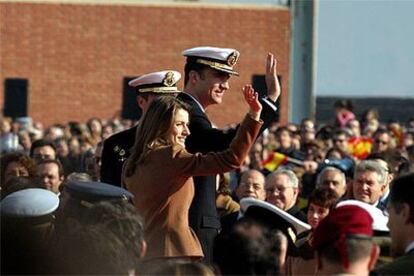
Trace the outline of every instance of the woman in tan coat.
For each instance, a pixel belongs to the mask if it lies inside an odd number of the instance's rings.
[[[146,240],[148,244],[147,258],[156,258],[167,257],[184,258],[197,260],[203,257],[201,246],[196,236],[189,226],[188,217],[188,212],[194,193],[194,188],[192,176],[216,174],[226,172],[239,167],[243,162],[256,138],[261,127],[260,115],[262,107],[258,100],[258,96],[250,85],[246,85],[243,89],[244,98],[251,109],[241,124],[236,135],[228,149],[220,153],[196,154],[190,154],[185,149],[185,139],[190,133],[188,128],[189,120],[189,109],[187,105],[172,97],[160,97],[153,102],[140,123],[132,153],[123,170],[123,184],[135,195],[134,204],[145,218]]]

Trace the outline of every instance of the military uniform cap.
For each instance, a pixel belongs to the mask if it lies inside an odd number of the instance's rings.
[[[296,249],[295,243],[298,235],[302,234],[302,233],[311,229],[311,226],[303,222],[291,215],[270,203],[260,200],[253,198],[243,198],[240,202],[241,210],[246,218],[251,218],[268,227],[271,229],[277,229],[283,232],[286,236],[288,240],[289,246],[289,254],[293,255],[297,254]]]
[[[31,188],[18,191],[10,194],[3,199],[0,204],[1,216],[5,218],[18,219],[27,220],[27,221],[31,220],[34,222],[38,221],[39,222],[44,221],[44,219],[49,220],[49,216],[58,208],[59,204],[59,197],[54,193],[44,189],[36,188]]]
[[[182,52],[183,56],[187,56],[187,64],[192,62],[205,65],[210,67],[216,70],[225,72],[234,75],[239,75],[235,70],[234,72],[234,68],[239,58],[240,54],[237,50],[229,48],[222,48],[214,47],[205,46],[201,47],[197,47],[186,50]]]
[[[155,72],[143,75],[130,81],[128,85],[135,88],[138,93],[178,93],[180,92],[176,86],[181,77],[180,73],[176,71],[169,70],[167,71],[163,71]]]
[[[389,228],[387,226],[388,221],[388,217],[379,209],[374,206],[364,202],[356,200],[347,200],[339,202],[336,206],[336,208],[343,206],[357,206],[362,208],[368,212],[371,216],[373,220],[372,227],[375,233],[376,234],[387,233],[389,232]]]
[[[363,237],[372,238],[373,234],[372,223],[373,225],[373,220],[369,212],[357,205],[347,205],[333,208],[328,215],[328,216],[321,220],[318,226],[315,230],[314,235],[313,245],[315,249],[319,249],[328,244],[342,243],[346,237],[351,237],[353,236],[362,238]]]
[[[69,181],[65,186],[65,190],[71,195],[72,199],[76,199],[83,202],[87,204],[96,202],[104,200],[118,199],[127,200],[132,200],[134,196],[128,191],[120,187],[104,183],[99,182],[87,181]]]
[[[387,225],[388,221],[388,217],[381,210],[374,206],[364,202],[356,200],[346,200],[338,203],[336,207],[337,208],[345,206],[357,206],[362,208],[369,213],[372,218],[373,242],[379,246],[381,250],[380,251],[381,253],[379,257],[379,261],[389,261],[389,257],[391,254],[391,242],[392,244],[391,238],[389,235],[389,229]]]
[[[352,159],[348,158],[344,158],[339,160],[326,159],[322,164],[320,170],[322,170],[327,167],[333,167],[340,170],[342,172],[347,176],[350,177],[353,175],[354,169],[354,162]]]
[[[357,205],[345,205],[332,209],[330,212],[324,219],[323,218],[314,232],[313,246],[315,250],[322,251],[325,247],[330,245],[335,247],[338,251],[340,253],[342,265],[346,268],[348,268],[350,263],[348,257],[346,239],[351,238],[362,240],[372,240],[373,234],[372,226],[373,222],[372,215],[363,208]]]

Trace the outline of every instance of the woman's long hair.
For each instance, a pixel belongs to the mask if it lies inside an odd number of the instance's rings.
[[[164,146],[170,145],[170,142],[166,140],[168,132],[172,126],[177,112],[179,109],[183,109],[189,112],[190,108],[188,105],[173,97],[159,97],[152,102],[139,124],[136,134],[135,143],[131,150],[131,155],[128,159],[125,169],[126,169],[125,176],[131,176],[134,172],[137,164],[142,163],[151,150]]]

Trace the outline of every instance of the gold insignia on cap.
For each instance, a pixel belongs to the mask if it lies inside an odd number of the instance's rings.
[[[209,61],[202,59],[197,59],[196,62],[202,64],[207,65],[214,69],[221,71],[227,72],[227,73],[235,75],[239,75],[238,73],[233,70],[233,67],[226,64],[217,62]]]
[[[177,81],[174,77],[174,73],[170,71],[168,72],[167,72],[164,79],[163,80],[163,84],[169,87],[173,86],[175,85]]]
[[[288,229],[287,227],[287,231],[290,237],[294,243],[296,242],[296,238],[297,238],[295,233],[294,232],[290,226]]]
[[[227,59],[227,63],[228,65],[233,67],[237,62],[239,58],[240,54],[238,51],[235,51],[229,55]]]

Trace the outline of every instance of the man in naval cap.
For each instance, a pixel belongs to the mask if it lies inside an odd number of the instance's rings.
[[[66,182],[61,195],[61,202],[58,214],[57,215],[57,231],[65,231],[73,220],[79,221],[83,223],[87,222],[86,218],[87,216],[88,210],[98,203],[107,201],[118,202],[132,202],[134,196],[128,191],[120,187],[104,183],[85,180],[78,180],[70,180]]]
[[[113,135],[104,141],[101,162],[101,182],[108,183],[117,186],[121,186],[121,176],[123,164],[130,154],[130,150],[134,144],[138,125]],[[168,71],[163,71],[146,74],[132,80],[128,84],[136,90],[136,101],[139,108],[141,108],[143,114],[146,112],[149,106],[154,99],[160,96],[175,96],[180,92],[176,86],[181,77],[180,72],[170,70]]]
[[[51,249],[50,242],[54,240],[54,234],[55,214],[60,202],[58,195],[48,190],[37,188],[29,188],[14,192],[6,196],[0,203],[1,231],[1,274],[5,275],[12,274],[43,274],[47,273],[51,262],[49,254]]]
[[[234,68],[240,56],[239,52],[235,49],[211,47],[197,47],[185,50],[182,54],[187,58],[185,66],[185,83],[184,92],[177,97],[191,106],[190,128],[191,134],[186,141],[186,149],[192,153],[200,152],[204,153],[221,151],[227,148],[235,135],[237,129],[232,129],[225,131],[213,128],[212,124],[205,112],[208,107],[212,105],[221,104],[225,93],[230,89],[229,82],[230,77],[238,74]],[[195,196],[191,205],[189,215],[190,226],[194,229],[201,243],[206,263],[211,263],[213,252],[213,241],[220,228],[220,221],[217,214],[215,202],[216,175],[194,177],[195,187]],[[278,119],[278,115],[276,111],[276,102],[280,94],[280,87],[277,77],[276,67],[277,63],[273,55],[269,54],[267,58],[266,72],[267,96],[260,99],[263,109],[261,118],[264,122],[262,130],[266,129],[272,122]]]

